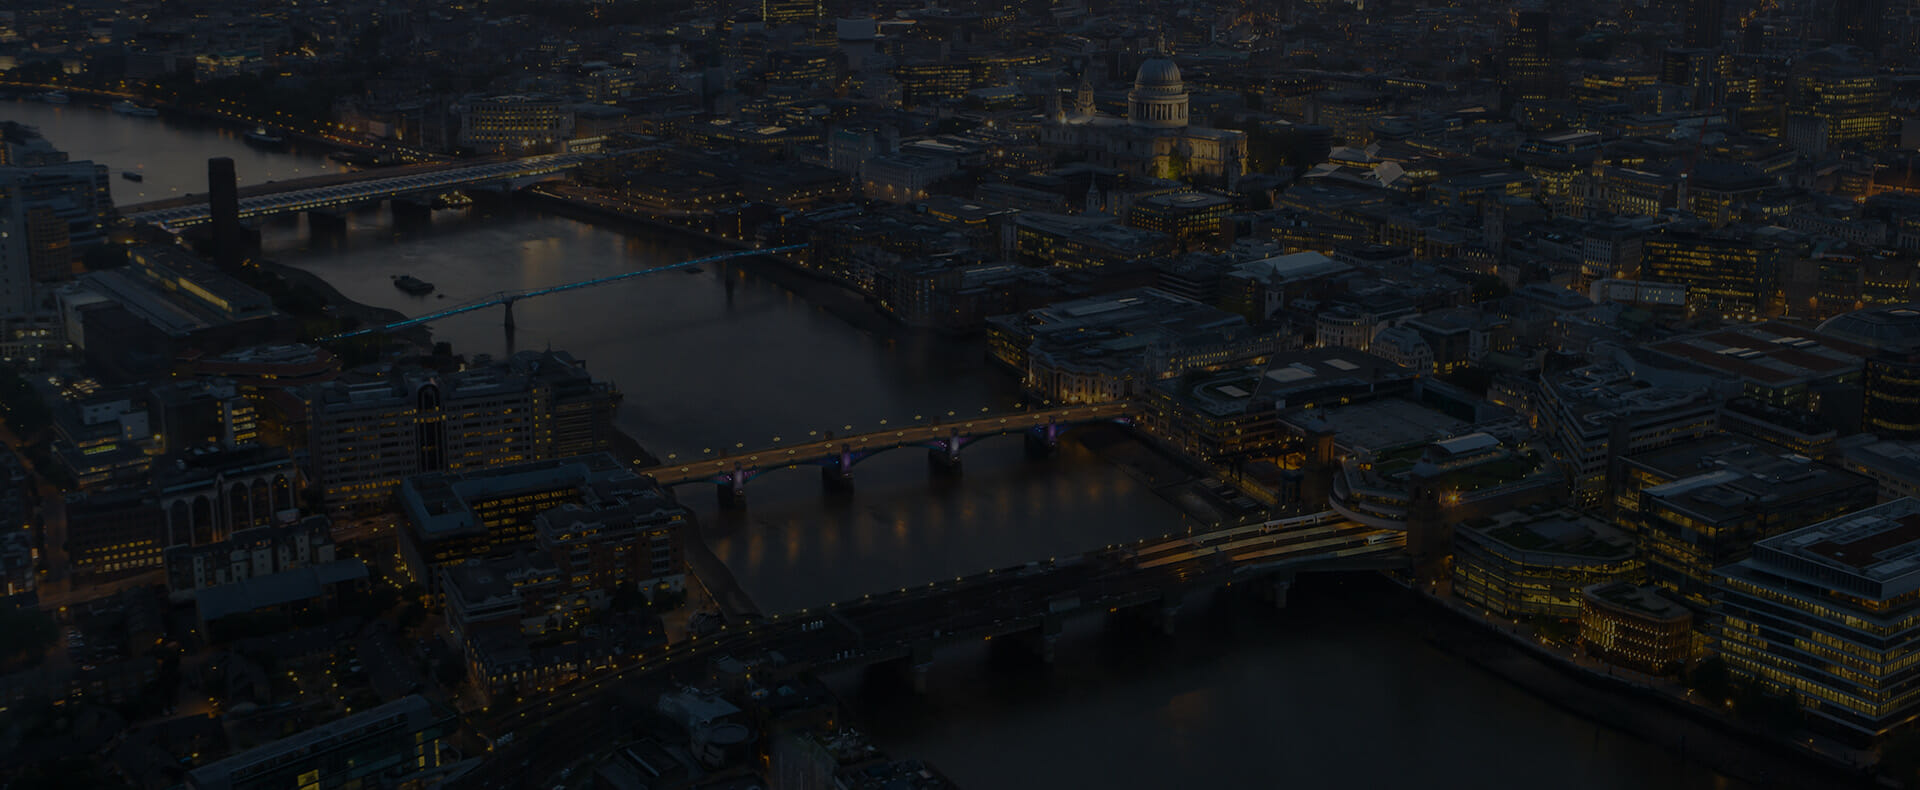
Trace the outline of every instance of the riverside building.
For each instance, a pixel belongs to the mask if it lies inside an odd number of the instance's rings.
[[[1920,598],[1920,500],[1901,499],[1835,518],[1757,543],[1750,558],[1719,569],[1713,580],[1721,614],[1718,632],[1721,653],[1735,675],[1751,678],[1774,690],[1793,694],[1817,720],[1860,740],[1872,740],[1914,719],[1920,712]]]

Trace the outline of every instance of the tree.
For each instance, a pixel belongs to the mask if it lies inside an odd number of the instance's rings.
[[[1880,758],[1878,767],[1881,774],[1907,788],[1920,788],[1920,731],[1906,729],[1892,736],[1878,747]]]
[[[1699,662],[1686,676],[1686,684],[1690,689],[1716,704],[1727,701],[1732,693],[1731,675],[1724,660],[1717,655]]]
[[[609,601],[609,606],[615,613],[622,613],[637,610],[648,602],[643,594],[630,583],[623,582],[616,587]]]
[[[0,608],[0,633],[7,636],[0,641],[0,667],[9,668],[34,664],[54,641],[57,635],[57,627],[52,618],[37,609],[17,607]]]

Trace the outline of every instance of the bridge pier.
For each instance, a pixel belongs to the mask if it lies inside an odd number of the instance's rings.
[[[853,475],[850,470],[845,469],[838,465],[829,465],[821,467],[821,475],[823,487],[829,491],[840,492],[851,492],[854,487]]]
[[[504,327],[510,332],[516,328],[516,324],[513,310],[514,300],[509,300],[502,303],[504,312]]]
[[[961,459],[960,452],[962,441],[957,429],[953,429],[947,438],[936,442],[936,446],[929,448],[928,456],[930,467],[937,473],[958,474],[961,469]]]
[[[1270,579],[1265,591],[1268,601],[1276,608],[1286,608],[1291,587],[1295,578],[1292,573],[1287,574],[1277,575]]]
[[[1178,616],[1181,610],[1182,603],[1180,594],[1176,592],[1169,592],[1164,594],[1157,606],[1150,605],[1147,614],[1151,622],[1165,635],[1170,637],[1175,634]]]
[[[1051,665],[1056,661],[1056,644],[1064,630],[1064,622],[1059,616],[1050,614],[1042,618],[1042,624],[1036,635],[1035,647],[1036,653],[1043,663]]]
[[[731,509],[743,507],[745,502],[745,490],[746,476],[744,471],[739,464],[735,464],[733,471],[722,478],[716,486],[718,503],[723,509]]]
[[[832,462],[822,467],[822,484],[828,491],[849,492],[853,489],[853,467],[854,459],[850,444],[843,444]]]
[[[314,209],[307,212],[308,225],[311,233],[316,235],[323,234],[345,234],[348,227],[348,219],[346,214],[326,209]]]
[[[431,224],[432,214],[431,198],[409,195],[393,196],[388,202],[391,214],[396,225],[406,224],[412,226]]]
[[[928,679],[934,659],[935,648],[932,642],[915,643],[912,649],[912,653],[909,659],[911,680],[914,691],[919,694],[925,694],[928,687]]]
[[[1024,435],[1026,456],[1031,459],[1043,459],[1051,457],[1058,450],[1058,432],[1052,424],[1042,430],[1030,431]]]

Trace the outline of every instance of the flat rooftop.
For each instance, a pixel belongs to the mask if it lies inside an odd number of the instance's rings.
[[[1779,387],[1840,376],[1862,369],[1862,359],[1876,353],[1872,348],[1790,324],[1770,321],[1754,324],[1724,328],[1649,344],[1647,348],[1662,355],[1699,367],[1722,372],[1770,387]]]
[[[1920,500],[1902,498],[1762,541],[1756,545],[1775,552],[1880,582],[1906,579],[1908,586],[1920,586]]]
[[[1423,445],[1464,432],[1469,427],[1468,423],[1412,401],[1396,397],[1329,409],[1319,413],[1319,417],[1337,432],[1337,444],[1359,452],[1377,452],[1413,445]]]

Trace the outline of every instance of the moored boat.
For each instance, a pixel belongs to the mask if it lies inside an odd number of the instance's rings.
[[[135,117],[154,117],[159,114],[156,109],[142,106],[130,101],[122,100],[112,105],[112,110],[118,114]]]
[[[417,296],[423,296],[435,290],[435,286],[431,283],[419,279],[410,275],[401,275],[394,278],[394,286],[409,294]]]

